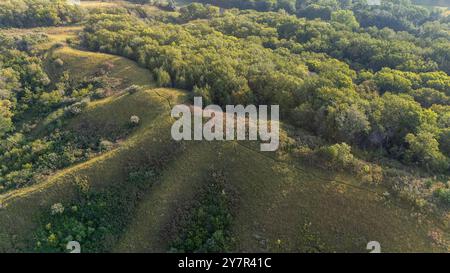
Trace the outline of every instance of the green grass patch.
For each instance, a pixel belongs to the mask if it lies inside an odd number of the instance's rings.
[[[79,81],[86,77],[94,75],[102,70],[107,70],[109,76],[116,78],[122,79],[126,85],[134,84],[152,88],[154,85],[151,73],[146,69],[140,67],[134,62],[122,57],[105,54],[78,50],[65,46],[54,51],[52,55],[52,59],[59,59],[63,60],[64,64],[62,69],[68,71],[71,79],[74,80]]]

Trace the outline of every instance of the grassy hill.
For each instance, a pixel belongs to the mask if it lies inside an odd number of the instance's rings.
[[[84,199],[81,189],[92,194],[114,195],[104,199],[104,206],[118,210],[97,217],[107,217],[107,221],[117,223],[114,235],[101,240],[102,250],[113,252],[161,252],[174,251],[174,243],[180,238],[192,238],[191,234],[211,228],[192,225],[193,214],[201,219],[212,210],[221,229],[213,230],[215,235],[223,233],[230,251],[243,252],[368,252],[365,247],[369,241],[380,241],[383,252],[436,252],[449,251],[448,246],[436,244],[432,237],[436,232],[450,239],[447,227],[440,220],[414,209],[411,205],[386,194],[384,187],[363,185],[356,177],[303,165],[288,155],[260,153],[255,142],[174,142],[169,132],[173,121],[170,115],[171,106],[186,102],[186,93],[182,90],[155,87],[150,72],[130,60],[117,56],[80,50],[67,46],[66,40],[76,35],[81,27],[43,28],[32,30],[7,30],[12,33],[46,32],[51,40],[41,48],[48,56],[47,71],[56,79],[63,68],[75,82],[96,73],[107,63],[111,64],[110,76],[122,80],[119,91],[106,98],[90,102],[81,114],[68,120],[64,128],[78,135],[94,135],[100,138],[118,138],[114,148],[82,163],[62,170],[37,184],[0,195],[0,252],[35,251],[36,232],[47,224],[45,216],[54,204],[81,204]],[[115,7],[117,3],[90,1],[82,1],[84,7]],[[130,118],[133,114],[140,118],[139,126],[130,129]],[[56,69],[49,60],[60,59],[64,62],[62,68]],[[142,90],[133,93],[122,92],[132,85],[138,85]],[[45,120],[34,129],[37,135],[48,125]],[[207,238],[206,234],[196,235],[199,240]],[[156,175],[140,175],[152,171]],[[139,179],[132,179],[136,173],[140,174]],[[209,192],[211,185],[217,189]],[[220,204],[214,200],[226,200]],[[220,218],[226,213],[227,219]]]
[[[233,199],[232,213],[233,219],[231,227],[235,242],[235,250],[244,252],[253,251],[298,252],[311,251],[364,252],[368,241],[377,240],[382,244],[384,251],[438,251],[428,240],[427,230],[433,226],[432,222],[418,223],[416,217],[411,217],[409,209],[401,209],[395,201],[384,199],[370,191],[338,183],[344,177],[336,177],[332,174],[325,180],[321,179],[318,171],[311,168],[301,172],[295,165],[278,162],[243,146],[230,144],[213,143],[191,146],[168,167],[161,182],[149,193],[139,205],[134,219],[117,246],[116,251],[160,252],[169,249],[169,243],[177,232],[176,220],[189,212],[193,201],[198,198],[199,187],[206,187],[207,180],[202,180],[210,168],[222,168],[226,171],[227,177],[224,192]],[[346,177],[345,181],[352,182],[352,178]]]
[[[374,240],[381,242],[383,251],[443,251],[428,238],[431,230],[440,229],[438,222],[416,213],[396,200],[381,195],[383,188],[362,188],[356,179],[342,174],[328,173],[281,160],[274,155],[261,154],[252,144],[232,142],[188,142],[177,144],[172,141],[170,135],[171,119],[169,115],[171,106],[183,102],[185,94],[181,91],[169,89],[152,89],[151,74],[130,61],[120,57],[76,50],[65,46],[52,53],[64,61],[64,66],[76,77],[86,76],[107,60],[114,63],[113,75],[127,79],[127,84],[138,84],[144,89],[134,94],[120,93],[99,101],[92,102],[84,112],[70,121],[66,127],[80,134],[97,134],[106,136],[118,132],[127,126],[131,115],[140,116],[141,124],[113,150],[76,166],[60,171],[47,180],[27,188],[12,191],[0,197],[0,251],[21,251],[32,249],[34,232],[39,226],[39,217],[55,203],[74,202],[79,198],[77,191],[81,180],[93,192],[103,192],[110,189],[124,189],[120,195],[124,202],[130,204],[128,217],[119,235],[109,243],[109,251],[126,252],[154,252],[167,251],[182,229],[183,224],[202,197],[201,193],[211,180],[211,170],[226,171],[226,177],[221,194],[231,201],[228,208],[232,218],[228,231],[232,235],[233,251],[275,251],[280,252],[309,251],[345,251],[364,252],[367,242]],[[129,184],[130,168],[160,164],[161,173],[157,181],[149,189],[141,190],[137,186]]]

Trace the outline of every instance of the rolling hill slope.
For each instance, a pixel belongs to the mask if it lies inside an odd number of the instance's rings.
[[[89,74],[106,60],[115,64],[112,74],[125,80],[127,85],[136,84],[144,88],[135,94],[119,93],[103,100],[92,102],[84,112],[70,121],[67,127],[81,134],[92,133],[106,136],[124,128],[132,115],[140,116],[141,123],[117,148],[76,166],[60,171],[47,180],[27,188],[12,191],[0,197],[0,252],[29,250],[32,246],[33,232],[38,226],[40,215],[56,203],[77,201],[77,184],[82,180],[92,192],[100,192],[114,187],[124,189],[125,201],[138,202],[131,208],[130,218],[119,237],[110,244],[112,252],[164,252],[170,250],[170,245],[180,231],[180,223],[191,214],[192,210],[200,196],[199,192],[211,182],[210,169],[223,171],[226,175],[224,188],[222,193],[232,200],[230,207],[232,217],[230,231],[234,238],[233,250],[245,252],[252,251],[266,251],[285,252],[308,251],[366,252],[366,244],[370,241],[380,241],[383,251],[445,251],[442,247],[435,245],[429,237],[430,231],[443,229],[437,221],[418,214],[400,201],[380,195],[382,188],[368,189],[361,187],[355,178],[341,174],[328,173],[281,160],[272,155],[262,154],[250,143],[224,142],[190,142],[176,143],[171,139],[170,130],[173,121],[170,116],[171,106],[185,101],[185,93],[179,90],[167,89],[152,89],[151,74],[130,61],[116,56],[75,50],[66,46],[52,53],[64,61],[65,68],[78,78]],[[141,192],[128,181],[130,168],[161,164],[161,174],[156,183],[148,190]]]

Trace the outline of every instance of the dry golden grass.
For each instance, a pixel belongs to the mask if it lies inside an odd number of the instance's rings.
[[[68,71],[72,79],[81,79],[97,71],[108,62],[113,65],[113,69],[109,72],[112,77],[121,78],[126,82],[149,87],[153,86],[152,76],[148,69],[139,67],[135,62],[121,57],[112,55],[78,50],[66,46],[53,52],[53,57],[62,59],[64,61],[64,65],[63,69]]]
[[[124,3],[124,1],[106,1],[108,2],[100,1],[81,1],[81,6],[84,8],[90,9],[93,8],[106,8],[117,7]]]

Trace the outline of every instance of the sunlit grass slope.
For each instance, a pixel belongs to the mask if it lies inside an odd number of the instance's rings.
[[[153,187],[141,203],[132,222],[114,251],[125,252],[166,252],[179,231],[175,224],[177,219],[188,216],[193,203],[199,198],[198,194],[201,188],[206,186],[209,169],[225,169],[227,185],[225,191],[233,201],[233,214],[232,233],[234,234],[235,250],[241,252],[308,252],[312,251],[333,252],[367,252],[366,248],[368,241],[379,241],[386,252],[444,251],[431,243],[428,233],[435,223],[424,219],[420,225],[408,207],[382,197],[372,190],[351,186],[359,183],[352,178],[328,174],[310,168],[303,170],[294,164],[277,161],[249,147],[236,143],[210,143],[188,144],[183,154],[176,158],[167,168],[160,183]],[[347,185],[338,182],[345,181]]]
[[[152,77],[148,70],[138,67],[133,61],[120,57],[106,54],[89,52],[77,50],[66,46],[56,50],[53,54],[53,58],[61,58],[64,62],[63,69],[67,70],[72,79],[81,79],[94,72],[99,70],[107,63],[111,63],[113,68],[111,71],[110,76],[114,77],[121,78],[127,83],[131,84],[135,84],[148,87],[152,86]]]

